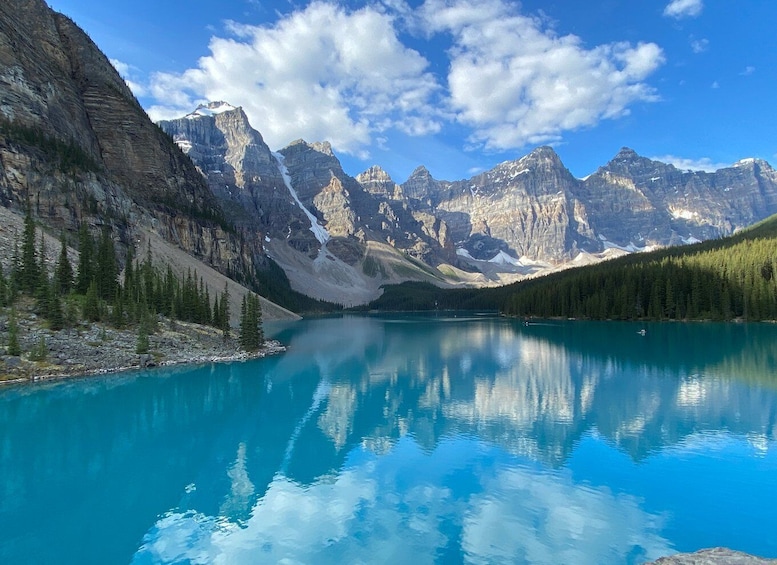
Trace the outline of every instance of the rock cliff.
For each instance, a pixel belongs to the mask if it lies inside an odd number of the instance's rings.
[[[276,259],[292,277],[326,277],[321,269],[305,269],[303,275],[295,275],[302,261],[316,262],[323,255],[382,277],[393,269],[367,258],[369,243],[391,246],[407,258],[447,272],[433,271],[438,283],[496,284],[575,261],[589,262],[618,253],[691,242],[728,234],[777,212],[777,174],[766,162],[748,159],[714,173],[682,171],[670,165],[642,157],[625,147],[609,163],[584,180],[574,178],[551,147],[541,147],[516,160],[503,163],[472,178],[455,182],[436,180],[424,166],[418,167],[403,185],[398,184],[376,164],[354,178],[345,173],[329,143],[297,140],[273,155],[239,109],[219,101],[202,107],[184,118],[159,124],[199,166],[223,206],[244,220],[242,225],[265,234],[276,252]],[[281,245],[290,247],[308,257],[290,259]],[[297,288],[311,287],[297,280]],[[408,278],[419,277],[417,269]]]
[[[184,118],[159,122],[159,126],[170,135],[183,152],[189,156],[206,179],[212,192],[228,215],[250,239],[262,241],[265,237],[286,239],[290,245],[305,253],[318,251],[319,244],[310,229],[311,222],[292,196],[285,183],[279,163],[259,133],[251,127],[243,110],[221,101],[200,106]]]
[[[588,224],[584,205],[575,198],[575,188],[578,182],[563,165],[557,154],[550,147],[540,147],[519,160],[503,163],[491,170],[464,181],[449,183],[432,183],[430,178],[424,182],[430,188],[422,189],[416,174],[406,192],[426,194],[431,201],[431,209],[446,221],[457,244],[475,258],[489,260],[502,250],[517,258],[526,257],[560,262],[575,256],[580,249],[591,249],[596,246],[595,237]]]
[[[193,164],[148,117],[108,59],[79,27],[66,17],[53,11],[42,0],[18,0],[0,3],[0,190],[3,206],[20,211],[29,200],[36,218],[52,230],[74,231],[82,221],[98,232],[103,226],[111,226],[115,239],[125,248],[135,243],[137,230],[149,228],[201,260],[246,281],[265,259],[260,239],[241,238],[226,219],[217,199]]]
[[[606,165],[584,180],[573,178],[552,148],[542,147],[517,160],[503,163],[491,170],[464,181],[451,182],[435,180],[425,168],[419,167],[402,186],[403,192],[418,209],[423,208],[446,221],[458,248],[477,260],[489,260],[503,252],[516,259],[539,260],[561,265],[581,252],[600,253],[615,246],[630,251],[657,246],[675,245],[727,235],[777,212],[777,173],[766,161],[747,159],[713,173],[680,170],[671,165],[641,157],[631,149],[624,148]]]
[[[606,165],[598,170],[579,185],[578,195],[586,204],[592,227],[600,238],[621,245],[671,245],[729,235],[736,229],[748,226],[777,212],[777,172],[765,161],[747,159],[713,173],[697,171],[681,171],[673,166],[642,157],[632,150],[625,147]]]

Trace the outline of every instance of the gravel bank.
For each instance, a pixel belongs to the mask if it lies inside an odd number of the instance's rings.
[[[160,319],[156,333],[149,336],[150,353],[145,355],[136,354],[137,329],[119,330],[98,323],[88,324],[55,332],[42,327],[39,319],[32,313],[19,312],[17,316],[20,333],[19,341],[23,352],[21,357],[0,356],[0,384],[116,372],[135,368],[251,359],[284,352],[285,348],[279,342],[268,341],[260,351],[250,354],[239,350],[235,336],[225,341],[220,330],[195,324]],[[0,320],[4,347],[7,343],[8,319],[5,315]]]

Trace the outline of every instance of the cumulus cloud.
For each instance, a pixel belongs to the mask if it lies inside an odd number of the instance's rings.
[[[706,157],[695,159],[684,158],[672,155],[663,155],[665,156],[651,157],[651,159],[673,165],[677,168],[683,170],[691,170],[711,172],[731,166],[731,163],[717,163]]]
[[[610,43],[589,48],[575,35],[558,36],[544,19],[520,14],[518,5],[507,0],[428,0],[416,9],[403,0],[383,0],[357,10],[318,0],[304,8],[282,17],[273,25],[256,26],[227,21],[225,37],[214,36],[209,43],[210,54],[183,73],[155,73],[147,89],[156,102],[147,109],[153,120],[168,119],[188,114],[199,102],[222,99],[243,107],[253,125],[261,132],[271,147],[280,147],[294,139],[329,140],[336,150],[366,157],[367,148],[378,147],[392,129],[414,137],[434,134],[453,124],[469,128],[468,148],[504,150],[561,140],[563,133],[626,115],[635,103],[658,100],[656,92],[645,80],[664,62],[663,51],[654,43]],[[435,66],[422,54],[402,43],[402,31],[414,34],[418,45],[425,42]],[[444,53],[436,53],[446,40],[450,48]],[[447,56],[440,66],[436,55]]]
[[[356,153],[369,144],[374,133],[393,128],[415,135],[435,133],[441,126],[434,103],[440,87],[433,75],[427,71],[428,61],[416,51],[403,45],[398,38],[394,18],[387,9],[368,6],[353,12],[326,2],[315,2],[270,26],[252,26],[228,22],[229,37],[212,37],[209,55],[200,59],[197,66],[180,74],[158,73],[152,77],[150,89],[158,104],[148,109],[152,119],[179,117],[202,100],[226,100],[243,107],[252,123],[272,146],[279,147],[300,136],[310,140],[328,139],[339,151]]]
[[[679,19],[689,17],[696,17],[700,15],[703,9],[703,0],[672,0],[665,8],[663,12],[663,16]]]
[[[495,466],[485,445],[464,440],[440,457],[429,457],[414,440],[406,439],[379,457],[360,455],[361,464],[348,467],[317,482],[304,486],[278,474],[238,526],[229,516],[210,516],[201,512],[173,510],[158,520],[146,535],[132,562],[249,563],[383,562],[406,563],[435,563],[443,552],[460,543],[469,563],[484,563],[529,561],[539,563],[588,563],[621,562],[638,557],[653,559],[671,552],[671,547],[661,534],[663,518],[645,511],[637,498],[601,487],[576,484],[569,473],[534,473],[520,467]],[[480,471],[476,480],[439,484],[428,481],[428,477],[450,476],[472,467]]]
[[[709,46],[709,40],[704,38],[700,39],[695,39],[691,40],[691,48],[694,53],[699,54],[704,52],[708,50]]]
[[[137,80],[138,69],[135,67],[117,59],[110,59],[111,63],[123,79],[127,85],[137,97],[145,96],[147,92],[146,88]]]
[[[471,142],[489,149],[501,150],[560,140],[562,132],[595,125],[600,120],[620,117],[629,113],[629,105],[639,101],[657,100],[655,90],[643,81],[665,61],[661,48],[653,43],[615,43],[586,48],[581,39],[573,35],[559,36],[540,19],[519,14],[514,5],[501,0],[427,0],[420,10],[430,32],[451,34],[452,42],[448,80],[450,105],[460,122],[473,128]]]

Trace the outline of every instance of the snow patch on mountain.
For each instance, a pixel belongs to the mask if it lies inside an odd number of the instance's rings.
[[[669,210],[674,219],[680,219],[691,220],[697,217],[698,213],[683,209],[671,207],[670,206]]]
[[[637,246],[632,242],[625,246],[617,244],[608,240],[603,236],[599,234],[599,238],[602,242],[603,246],[605,250],[612,249],[616,249],[627,252],[631,253],[640,252],[646,252],[654,250],[658,248],[658,246],[652,245],[648,245],[641,247]]]
[[[500,250],[494,257],[489,260],[490,263],[505,265],[522,266],[521,261],[504,252]]]
[[[219,101],[217,102],[211,102],[207,104],[201,104],[192,112],[186,115],[185,118],[190,119],[194,119],[206,116],[213,116],[228,111],[238,109],[234,106],[224,101]]]
[[[318,219],[306,208],[300,200],[295,190],[292,185],[291,178],[288,169],[285,164],[285,158],[281,153],[273,152],[272,154],[276,161],[280,172],[283,178],[285,184],[291,195],[300,208],[308,218],[311,223],[310,230],[323,247],[329,239],[330,235],[325,228],[318,223]]]

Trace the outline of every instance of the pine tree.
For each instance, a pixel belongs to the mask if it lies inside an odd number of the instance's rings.
[[[83,315],[86,320],[94,322],[100,320],[100,308],[96,282],[93,279],[87,290],[84,303]]]
[[[248,292],[243,298],[241,306],[240,329],[239,341],[242,348],[247,351],[252,352],[257,351],[263,342],[263,332],[261,327],[262,315],[260,302],[258,296]]]
[[[223,332],[223,336],[226,341],[230,336],[230,309],[229,305],[230,297],[228,289],[228,284],[225,280],[224,290],[222,294],[220,303],[219,304],[219,313],[220,327]]]
[[[53,282],[50,288],[47,318],[49,322],[50,329],[57,331],[63,328],[65,323],[65,318],[58,287],[56,282]]]
[[[148,332],[144,323],[141,323],[139,326],[136,347],[136,353],[141,354],[147,354],[150,348]]]
[[[102,234],[98,249],[96,265],[97,269],[95,275],[97,281],[99,297],[104,300],[111,300],[114,298],[117,285],[117,280],[118,274],[114,241],[106,228]]]
[[[93,279],[93,267],[94,243],[85,223],[82,223],[79,229],[79,262],[76,277],[75,290],[80,294],[86,294]]]
[[[17,321],[15,308],[12,308],[9,318],[9,334],[7,350],[7,354],[11,356],[21,356],[21,348],[19,342],[19,330]]]
[[[130,246],[127,252],[126,263],[124,273],[124,282],[123,287],[124,293],[128,300],[132,301],[137,299],[136,294],[135,283],[136,279],[135,275],[134,254],[132,246]]]
[[[124,327],[126,320],[125,308],[122,290],[117,287],[115,293],[115,295],[111,312],[111,322],[115,328],[120,328]]]
[[[42,271],[39,276],[39,282],[35,292],[36,306],[37,313],[45,317],[48,317],[51,299],[51,289],[48,277],[46,272]]]
[[[35,224],[32,218],[29,203],[24,222],[19,278],[20,288],[24,291],[30,294],[34,294],[37,288],[39,276],[39,266],[37,260],[35,246]]]
[[[73,271],[68,257],[66,240],[64,231],[61,236],[61,251],[55,271],[55,283],[58,288],[58,293],[65,295],[69,293],[73,286]]]
[[[143,294],[144,294],[147,305],[151,304],[154,298],[154,284],[155,274],[152,259],[151,247],[149,241],[147,248],[146,257],[140,268],[140,274]]]

